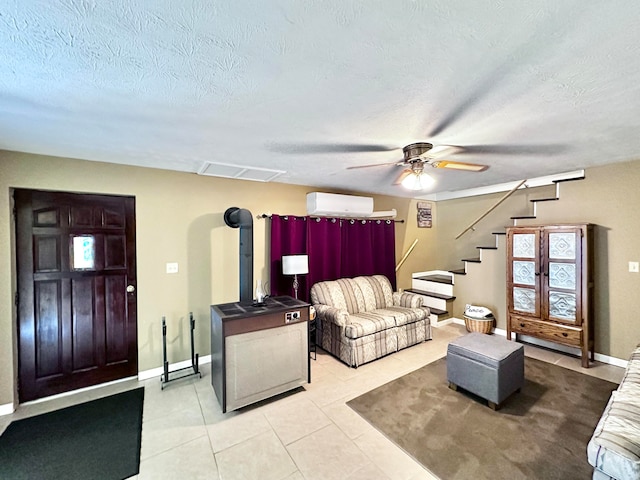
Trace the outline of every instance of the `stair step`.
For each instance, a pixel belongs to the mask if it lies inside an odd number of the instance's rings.
[[[448,295],[442,294],[415,289],[406,289],[405,291],[410,293],[414,293],[422,295],[440,299],[445,300],[455,300],[455,298],[457,297]]]
[[[462,259],[462,261],[466,262],[477,263],[481,263],[481,259],[479,258],[475,258],[471,259]]]
[[[499,248],[495,246],[478,246],[475,248],[480,249],[492,250],[496,250]]]
[[[506,231],[504,232],[492,232],[493,235],[506,235]]]
[[[538,218],[534,215],[524,215],[522,216],[513,216],[509,218],[513,220],[522,219],[533,219]]]
[[[437,308],[429,307],[431,315],[432,314],[434,314],[438,316],[444,315],[450,313],[446,310],[439,309]]]
[[[434,275],[430,275],[418,277],[414,277],[414,279],[433,282],[437,283],[441,283],[445,284],[452,285],[453,283],[452,277],[447,275],[433,274]]]
[[[466,275],[466,273],[465,269],[460,269],[456,270],[450,270],[449,272],[454,274],[461,275]]]
[[[559,200],[559,197],[550,197],[548,198],[543,198],[535,199],[531,199],[530,202],[540,202],[555,201]]]

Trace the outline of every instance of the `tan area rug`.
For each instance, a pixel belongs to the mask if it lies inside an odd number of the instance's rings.
[[[586,456],[586,446],[616,384],[527,357],[525,361],[525,385],[521,392],[508,397],[499,411],[490,410],[482,399],[461,390],[456,392],[448,388],[446,377],[446,358],[441,359],[349,401],[348,405],[431,472],[442,479],[506,480],[523,479],[591,479],[592,471]]]

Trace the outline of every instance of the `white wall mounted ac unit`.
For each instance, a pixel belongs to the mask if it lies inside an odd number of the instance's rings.
[[[319,192],[312,192],[307,194],[307,214],[319,216],[352,217],[369,217],[373,212],[373,198],[349,195],[325,193]]]

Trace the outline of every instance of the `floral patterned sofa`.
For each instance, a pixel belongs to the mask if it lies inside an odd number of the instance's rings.
[[[593,480],[628,480],[640,478],[640,345],[638,345],[631,356],[621,383],[616,390],[612,392],[610,399],[597,425],[587,448],[588,461],[594,467]]]
[[[311,301],[316,311],[316,341],[319,346],[352,367],[356,367],[415,344],[431,339],[430,309],[422,306],[422,297],[409,293],[393,292],[390,282],[385,276],[376,275],[341,279],[316,283],[311,289]]]

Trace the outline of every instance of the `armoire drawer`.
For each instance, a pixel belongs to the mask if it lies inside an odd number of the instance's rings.
[[[510,326],[513,333],[528,335],[560,343],[572,346],[581,346],[582,334],[582,329],[578,327],[569,326],[551,322],[534,320],[522,317],[510,316]]]

